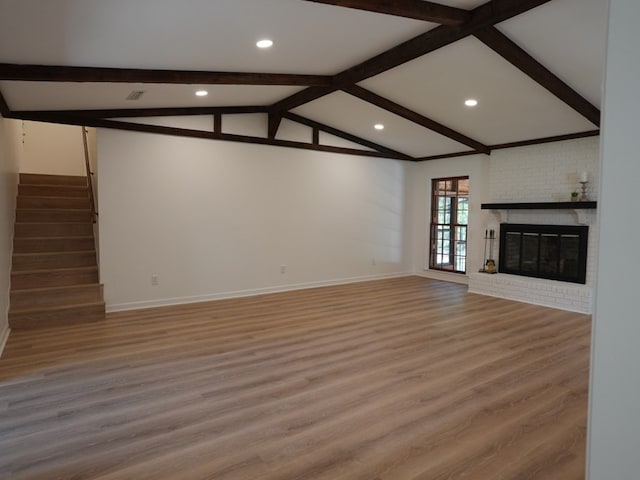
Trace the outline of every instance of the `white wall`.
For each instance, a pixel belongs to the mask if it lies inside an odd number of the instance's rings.
[[[113,310],[192,301],[411,272],[411,257],[406,209],[406,176],[410,166],[406,162],[252,145],[106,130],[98,132],[101,280],[104,284],[108,309]],[[151,275],[159,275],[159,286],[152,286]],[[281,265],[286,265],[286,273],[280,273]]]
[[[547,202],[551,201],[564,202],[570,201],[570,194],[573,190],[580,192],[579,174],[585,170],[588,174],[589,182],[587,192],[590,200],[597,200],[597,188],[599,176],[599,136],[516,148],[496,150],[491,153],[490,168],[491,173],[489,197],[489,202],[511,202],[515,200],[525,202]]]
[[[81,127],[25,121],[22,125],[24,139],[23,152],[20,162],[20,172],[27,173],[36,173],[60,175],[77,175],[82,176],[86,175],[86,171]]]
[[[428,269],[428,253],[430,212],[431,204],[431,179],[460,176],[469,176],[470,182],[468,245],[467,272],[477,271],[483,264],[484,234],[486,219],[488,214],[480,209],[481,203],[485,202],[487,197],[489,157],[485,155],[474,155],[470,156],[422,162],[412,166],[411,177],[412,224],[414,229],[412,236],[413,266],[415,273],[428,277],[463,283],[467,283],[468,275],[464,275]]]
[[[636,0],[610,0],[609,32],[603,115],[602,170],[601,174],[599,259],[592,348],[589,436],[588,475],[589,480],[637,480],[640,470],[639,440],[640,434],[640,326],[638,275],[640,264],[637,252],[640,227],[638,220],[638,180],[640,176],[640,162],[638,158],[638,114],[640,102],[637,92],[640,81],[640,57],[637,52],[640,39],[637,21],[640,17],[640,3]]]
[[[8,316],[11,262],[15,210],[18,176],[18,152],[20,148],[20,122],[0,117],[0,355],[8,334]]]

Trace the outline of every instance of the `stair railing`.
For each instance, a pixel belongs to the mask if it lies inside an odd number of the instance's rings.
[[[94,174],[91,170],[89,151],[88,144],[88,130],[83,126],[82,128],[85,162],[90,200],[91,215],[94,223],[97,221],[98,213],[96,207],[94,192],[93,179]]]

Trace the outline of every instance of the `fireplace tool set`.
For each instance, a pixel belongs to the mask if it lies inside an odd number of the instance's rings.
[[[497,273],[496,269],[496,265],[493,256],[494,243],[496,238],[494,229],[485,230],[485,234],[484,241],[485,239],[484,250],[484,267],[478,271],[485,273],[493,274]],[[487,243],[489,246],[489,254],[487,258]]]

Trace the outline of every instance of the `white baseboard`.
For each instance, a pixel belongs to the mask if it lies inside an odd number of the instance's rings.
[[[106,309],[107,313],[185,304],[252,296],[273,293],[339,285],[369,281],[410,276],[415,274],[411,272],[400,272],[388,274],[373,275],[345,278],[333,280],[268,287],[263,288],[219,293],[185,297],[177,297],[165,299],[115,304],[107,304]]]
[[[426,278],[455,283],[468,285],[469,281],[469,277],[467,275],[456,273],[425,269],[424,271],[420,272],[415,272],[414,275]]]
[[[10,328],[7,326],[5,326],[4,330],[0,335],[0,358],[1,358],[7,341],[9,337],[10,332]]]

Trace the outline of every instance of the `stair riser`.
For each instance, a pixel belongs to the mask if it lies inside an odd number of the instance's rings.
[[[87,187],[73,186],[66,186],[58,185],[60,186],[42,185],[24,185],[22,184],[18,186],[18,196],[25,196],[50,197],[78,197],[88,199],[88,191]]]
[[[61,286],[80,285],[98,283],[98,273],[96,268],[88,271],[55,272],[39,273],[12,273],[11,278],[11,288],[15,290]]]
[[[53,223],[49,224],[45,223],[15,223],[15,238],[20,239],[32,237],[66,237],[89,236],[93,236],[93,224],[88,222],[75,224]]]
[[[98,284],[64,288],[52,288],[48,290],[43,290],[33,291],[29,290],[21,291],[12,291],[10,298],[10,306],[13,309],[80,304],[103,301],[102,290],[102,286]]]
[[[49,312],[45,311],[36,313],[22,314],[15,314],[9,313],[9,324],[11,329],[28,328],[34,328],[75,324],[101,320],[105,318],[105,308],[103,303],[102,305],[88,306],[67,309],[60,311]]]
[[[66,185],[87,186],[87,180],[86,176],[72,176],[52,175],[28,174],[22,173],[19,180],[20,184],[55,185]]]
[[[23,210],[21,209],[16,211],[16,222],[23,222],[92,222],[92,217],[89,210],[70,211],[58,210]]]
[[[17,207],[21,209],[26,208],[41,208],[64,209],[90,209],[90,206],[88,198],[77,198],[55,197],[30,197],[20,196],[17,200]]]
[[[82,251],[93,250],[95,247],[94,239],[92,237],[84,238],[14,238],[14,253],[36,253],[57,252]]]
[[[96,266],[97,264],[95,252],[81,252],[83,253],[55,254],[39,254],[24,256],[18,255],[14,255],[12,264],[14,272],[33,270],[68,268],[91,266]]]

